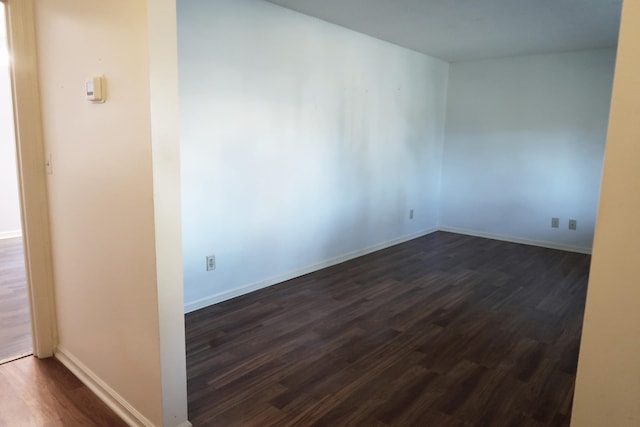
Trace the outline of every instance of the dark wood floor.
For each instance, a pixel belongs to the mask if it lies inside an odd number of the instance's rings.
[[[26,282],[22,238],[12,238],[10,239],[0,239],[0,363],[11,359],[32,353],[32,341],[28,298]]]
[[[590,256],[440,232],[186,315],[189,416],[195,426],[525,426],[569,426]]]
[[[40,360],[30,356],[0,365],[0,427],[33,426],[62,427],[73,426],[94,427],[118,427],[127,425],[116,414],[101,401],[68,370],[53,358]]]

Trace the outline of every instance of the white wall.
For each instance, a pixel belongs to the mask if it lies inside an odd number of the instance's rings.
[[[155,0],[147,2],[149,33],[149,62],[153,184],[156,261],[162,389],[163,426],[190,426],[187,420],[187,396],[183,273],[182,255],[181,186],[179,122],[178,69],[177,44],[177,20],[175,0]]]
[[[638,306],[640,299],[640,226],[640,170],[638,163],[640,156],[640,58],[638,54],[638,42],[640,38],[640,1],[624,1],[621,28],[605,160],[600,204],[598,214],[579,361],[572,418],[572,427],[630,427],[640,425],[640,310]]]
[[[78,2],[74,0],[37,0],[35,5],[45,147],[52,154],[53,174],[48,176],[48,188],[58,333],[57,356],[82,374],[81,378],[95,384],[137,424],[174,426],[186,422],[186,379],[184,357],[184,325],[180,260],[179,170],[177,158],[165,158],[177,154],[177,75],[176,34],[170,23],[175,21],[175,5],[172,1],[118,0],[103,2]],[[84,98],[84,81],[95,74],[105,74],[107,103],[91,105]]]
[[[245,291],[295,275],[315,265],[437,227],[438,203],[448,67],[447,63],[257,0],[185,0],[178,2],[178,15],[185,295],[188,310],[230,297],[239,288]],[[217,270],[205,272],[205,255],[216,254]],[[415,218],[409,221],[409,210],[414,208]]]
[[[8,59],[5,47],[7,43],[6,38],[6,29],[4,15],[4,5],[0,2],[0,238],[7,237],[13,237],[21,234],[21,230],[19,196],[16,165],[15,139],[12,107],[11,86],[8,65]]]
[[[539,243],[543,245],[587,252],[591,250],[607,125],[615,55],[613,48],[557,54],[528,56],[452,64],[450,70],[442,185],[441,225],[445,228],[474,234],[506,237],[511,240]],[[560,217],[560,229],[551,229],[551,217]],[[568,231],[568,219],[577,219],[577,231]]]

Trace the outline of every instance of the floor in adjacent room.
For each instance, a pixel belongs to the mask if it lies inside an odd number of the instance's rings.
[[[27,289],[22,238],[0,239],[0,363],[30,354],[32,350],[32,341],[28,294]]]
[[[374,426],[569,426],[590,260],[590,256],[454,234],[439,232],[186,315],[189,417],[194,426],[334,426],[351,425]]]

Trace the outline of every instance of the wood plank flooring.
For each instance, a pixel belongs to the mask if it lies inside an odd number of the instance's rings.
[[[194,426],[569,426],[590,256],[439,232],[186,315],[189,417]]]
[[[10,239],[0,239],[0,363],[10,359],[23,356],[32,352],[32,340],[28,297],[26,282],[22,238],[12,238]]]
[[[105,426],[127,426],[122,420],[57,360],[52,358],[40,360],[31,356],[21,358],[5,363],[7,361],[32,352],[31,328],[24,265],[22,238],[0,240],[0,427],[31,426],[63,427],[70,426],[100,427]]]
[[[39,360],[32,356],[24,358],[0,365],[0,427],[31,426],[64,427],[71,426],[98,427],[118,427],[127,425],[120,418],[58,361],[52,358]]]

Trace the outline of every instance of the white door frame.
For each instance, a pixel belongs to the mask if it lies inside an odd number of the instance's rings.
[[[44,148],[41,117],[34,9],[34,0],[0,0],[6,4],[9,47],[11,55],[11,74],[19,188],[21,203],[21,213],[27,285],[29,295],[34,355],[40,358],[50,357],[54,354],[57,338],[48,203]]]

